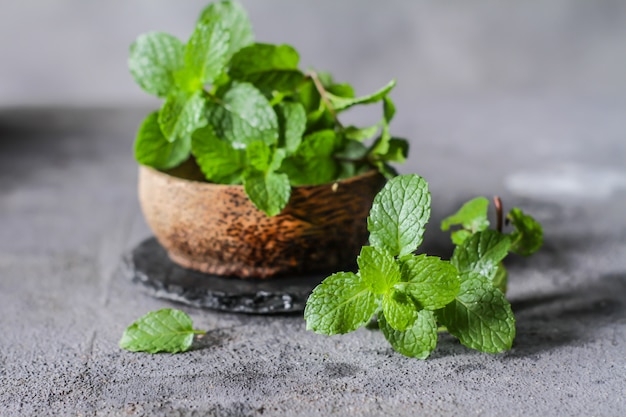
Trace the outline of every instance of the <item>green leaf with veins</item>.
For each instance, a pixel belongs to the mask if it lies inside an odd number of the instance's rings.
[[[463,229],[452,233],[452,240],[457,246],[474,233],[487,229],[490,223],[487,216],[487,212],[490,201],[483,197],[478,197],[467,202],[454,214],[442,220],[441,225],[441,230],[446,231],[452,226],[460,225]]]
[[[241,183],[241,176],[246,166],[245,155],[245,150],[239,149],[234,149],[230,143],[220,139],[216,136],[213,128],[209,125],[195,131],[192,137],[192,151],[195,157],[197,163],[207,180],[215,183],[226,184],[236,184]]]
[[[516,230],[511,235],[512,245],[511,250],[514,252],[524,256],[528,256],[539,250],[543,244],[543,230],[540,224],[535,219],[530,216],[525,214],[518,208],[513,208],[506,217],[514,226]]]
[[[252,27],[245,10],[239,3],[231,1],[220,1],[218,2],[213,2],[202,11],[199,20],[201,22],[210,22],[219,21],[230,34],[230,39],[227,58],[229,58],[240,49],[255,42]]]
[[[333,156],[336,145],[337,135],[333,130],[322,130],[308,135],[304,137],[300,145],[293,156],[286,158],[280,170],[288,174],[292,185],[314,185],[327,183],[332,181],[336,178],[338,170],[338,165]]]
[[[279,147],[284,148],[288,154],[294,153],[297,149],[302,141],[303,134],[306,128],[306,113],[303,104],[291,102],[282,102],[274,107],[278,118],[279,132]]]
[[[243,179],[245,192],[256,207],[270,217],[279,214],[289,201],[291,190],[289,179],[286,174],[273,172],[263,172],[251,169],[244,172]]]
[[[185,66],[180,79],[187,87],[187,91],[195,91],[202,88],[206,84],[210,84],[223,73],[228,59],[228,52],[230,36],[229,32],[217,21],[199,21],[185,48]]]
[[[388,322],[387,317],[383,314],[379,315],[379,327],[385,337],[396,351],[406,356],[422,359],[426,359],[435,348],[437,343],[438,336],[436,319],[432,311],[422,310],[417,313],[417,317],[411,326],[403,331],[395,330]]]
[[[141,351],[151,353],[165,352],[174,353],[188,351],[192,344],[194,335],[206,333],[202,331],[194,330],[191,318],[185,313],[179,310],[166,308],[148,313],[131,324],[125,331],[118,345],[123,349],[135,352]]]
[[[268,145],[264,142],[260,141],[256,141],[249,144],[246,149],[246,154],[248,165],[256,170],[263,172],[268,172],[272,159],[272,151]]]
[[[371,104],[380,101],[392,90],[396,83],[396,81],[392,80],[384,87],[372,94],[365,96],[353,98],[347,97],[341,97],[328,92],[327,93],[327,97],[336,112],[339,112],[347,109],[355,105],[362,104]]]
[[[499,232],[492,230],[485,230],[476,233],[464,241],[461,245],[456,247],[450,261],[459,271],[462,275],[468,272],[476,273],[490,280],[495,277],[499,264],[507,255],[511,245],[509,237]]]
[[[458,271],[450,262],[442,260],[437,257],[422,255],[417,256],[410,254],[400,259],[402,280],[403,282],[396,286],[401,287],[403,291],[419,304],[420,308],[431,310],[436,310],[442,308],[453,300],[459,292],[460,284]]]
[[[170,94],[167,98],[159,112],[158,120],[161,130],[168,141],[173,142],[177,140],[189,140],[193,132],[207,124],[206,118],[204,117],[206,102],[200,91],[190,94],[181,92]]]
[[[490,280],[474,272],[466,272],[463,277],[459,294],[454,301],[442,309],[437,311],[437,318],[447,329],[453,335],[465,346],[485,352],[495,353],[510,349],[515,336],[515,319],[509,303],[499,289],[495,288]]]
[[[427,182],[420,176],[413,174],[393,177],[376,196],[368,220],[368,229],[370,233],[370,242],[372,246],[387,250],[393,255],[406,255],[415,251],[422,241],[426,223],[430,216],[430,203],[431,199]]]
[[[229,73],[231,79],[248,82],[253,84],[262,91],[293,91],[303,80],[304,76],[298,69],[299,56],[296,50],[288,45],[278,45],[255,43],[239,50],[230,60]]]
[[[272,146],[278,142],[278,123],[276,114],[268,101],[259,90],[249,83],[234,82],[221,99],[219,104],[210,105],[207,114],[209,122],[213,125],[218,136],[228,141],[236,148],[245,148],[249,143],[260,140]]]
[[[144,120],[137,134],[134,146],[135,158],[140,164],[149,166],[157,169],[164,170],[172,168],[187,160],[190,154],[191,148],[191,142],[188,137],[170,143],[164,136],[158,123],[158,112],[153,112]]]
[[[130,73],[143,90],[159,97],[165,97],[176,89],[175,73],[184,66],[184,44],[175,37],[166,33],[156,32],[149,32],[139,36],[130,47],[130,54],[128,62]]]
[[[372,292],[376,294],[383,294],[390,290],[394,284],[400,281],[401,276],[399,266],[393,256],[384,249],[380,249],[370,246],[363,246],[357,260],[360,275],[363,281],[368,284]]]
[[[399,331],[404,331],[413,325],[418,315],[417,308],[410,298],[404,293],[395,289],[392,289],[384,294],[382,301],[382,311],[390,327]]]
[[[360,276],[350,272],[339,272],[328,277],[314,289],[307,301],[304,313],[304,317],[306,321],[306,329],[322,334],[330,335],[347,333],[355,330],[369,322],[378,307],[377,297],[370,290],[368,284],[363,281]]]

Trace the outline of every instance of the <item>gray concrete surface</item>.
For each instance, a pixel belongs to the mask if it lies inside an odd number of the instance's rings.
[[[509,416],[617,416],[626,414],[626,180],[625,148],[626,102],[613,99],[570,99],[543,97],[487,97],[415,100],[403,109],[410,114],[399,122],[398,129],[413,133],[413,154],[402,172],[418,172],[430,180],[435,214],[424,247],[431,253],[449,254],[448,239],[435,231],[438,221],[469,196],[501,194],[507,206],[520,205],[545,223],[545,249],[533,258],[510,260],[510,295],[517,318],[518,334],[512,351],[494,356],[468,350],[448,336],[442,336],[432,357],[422,362],[393,353],[379,332],[363,329],[346,336],[326,337],[307,332],[301,316],[244,316],[185,308],[199,328],[209,330],[193,351],[178,355],[129,353],[116,347],[124,328],[143,313],[172,304],[145,296],[116,272],[121,254],[149,235],[136,202],[136,167],[130,151],[133,133],[144,113],[138,110],[110,109],[0,110],[0,388],[0,416],[96,415],[109,416],[369,416],[462,415]]]

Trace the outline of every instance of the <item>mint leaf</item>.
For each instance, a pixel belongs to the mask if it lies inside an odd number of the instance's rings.
[[[347,333],[353,331],[366,324],[375,312],[378,306],[376,298],[367,285],[358,275],[348,272],[339,272],[328,277],[314,289],[307,301],[304,313],[304,317],[306,321],[306,329],[322,334],[330,335]]]
[[[535,219],[530,216],[525,214],[518,208],[513,208],[506,217],[514,225],[516,229],[511,235],[512,245],[511,250],[516,253],[525,256],[531,255],[540,249],[543,244],[543,231],[542,227]]]
[[[355,161],[363,160],[367,155],[368,151],[367,147],[360,142],[353,140],[349,139],[345,141],[344,148],[334,154],[334,157],[346,160]]]
[[[197,163],[207,180],[217,183],[224,184],[232,184],[241,183],[241,176],[246,166],[245,161],[245,151],[240,149],[234,149],[231,144],[217,137],[212,127],[209,125],[195,131],[192,137],[192,151],[195,157]]]
[[[217,21],[221,22],[223,26],[230,34],[230,39],[227,57],[230,57],[240,49],[254,42],[254,37],[251,25],[245,10],[239,3],[230,1],[220,1],[218,2],[213,2],[202,11],[200,16],[199,21],[204,22],[212,22]]]
[[[261,90],[292,91],[302,82],[304,76],[298,69],[299,56],[296,50],[288,45],[275,45],[259,43],[255,43],[240,50],[233,56],[230,62],[229,74],[232,79],[251,83]]]
[[[286,174],[271,172],[266,173],[254,170],[250,170],[244,173],[243,180],[246,193],[255,206],[270,217],[279,214],[289,201],[291,190],[289,179]]]
[[[489,225],[489,221],[487,217],[487,213],[489,202],[485,197],[478,197],[467,202],[454,214],[442,220],[441,225],[441,230],[445,231],[449,230],[451,226],[457,225],[461,225],[465,230],[453,233],[452,239],[455,244],[460,244],[472,234],[487,229]]]
[[[228,57],[230,35],[228,31],[223,28],[222,24],[216,21],[199,21],[186,46],[185,53],[185,66],[184,75],[186,84],[190,86],[188,91],[194,91],[201,88],[206,84],[212,83],[224,70]]]
[[[337,136],[335,132],[331,130],[322,130],[311,134],[304,137],[300,145],[293,156],[285,160],[281,168],[282,171],[288,174],[292,185],[315,185],[327,183],[332,181],[336,178],[338,169],[337,163],[333,158],[333,154],[336,146]]]
[[[272,161],[272,151],[269,146],[265,143],[261,141],[257,141],[249,144],[246,149],[246,155],[249,165],[255,169],[262,172],[267,172],[269,168]]]
[[[278,141],[278,124],[276,114],[268,101],[258,89],[248,83],[234,82],[221,99],[221,104],[210,106],[207,115],[210,123],[214,126],[216,134],[220,137],[228,141],[236,148],[243,148],[253,141],[261,140],[270,146]]]
[[[139,36],[134,43],[130,46],[129,69],[133,77],[143,90],[159,97],[164,97],[176,89],[175,73],[184,66],[184,45],[175,37],[166,33],[156,32],[150,32]]]
[[[204,117],[205,105],[206,103],[200,91],[190,95],[185,93],[175,93],[168,96],[159,113],[158,120],[161,130],[168,141],[173,142],[179,139],[188,140],[196,129],[205,126],[207,122]]]
[[[430,196],[427,183],[423,178],[415,174],[399,176],[391,179],[375,197],[368,219],[368,229],[370,233],[370,242],[372,246],[387,250],[393,255],[406,255],[415,251],[422,241],[425,227],[430,215]]]
[[[306,128],[306,114],[303,105],[299,103],[287,102],[282,102],[275,107],[276,113],[278,118],[279,132],[279,146],[284,147],[289,154],[294,153],[297,149],[302,141],[302,137]]]
[[[378,158],[383,161],[390,162],[396,162],[401,163],[405,162],[408,155],[409,145],[408,141],[404,139],[398,138],[390,138],[387,144],[386,148],[386,152],[378,155]],[[374,152],[382,150],[379,146]]]
[[[204,332],[193,329],[192,320],[187,314],[179,310],[166,308],[148,313],[137,320],[126,329],[118,345],[123,349],[135,352],[141,351],[151,353],[165,352],[174,353],[187,351],[192,345],[194,334],[200,334]]]
[[[389,124],[395,115],[396,111],[396,108],[391,98],[386,95],[383,98],[383,113],[384,121],[388,124]]]
[[[320,80],[325,87],[326,91],[332,94],[340,97],[349,98],[355,98],[355,93],[353,88],[350,84],[346,83],[340,83],[336,84],[331,81],[333,79],[324,81],[321,78]],[[324,73],[322,73],[322,78],[324,78]]]
[[[408,255],[401,259],[402,288],[409,296],[419,303],[421,308],[429,310],[434,310],[442,308],[453,300],[459,292],[460,284],[457,269],[450,262],[444,261],[437,257],[422,255],[417,256],[413,255]]]
[[[362,142],[373,137],[377,133],[381,126],[377,123],[377,124],[368,127],[362,128],[358,128],[354,126],[349,126],[344,129],[343,133],[346,138],[356,141]]]
[[[387,322],[391,328],[400,331],[404,331],[413,325],[418,315],[417,308],[410,298],[403,292],[393,289],[385,294],[384,295],[382,301],[382,310]]]
[[[328,99],[336,112],[340,112],[358,104],[371,104],[380,101],[392,90],[396,83],[396,81],[392,80],[384,87],[372,94],[365,96],[353,98],[341,97],[328,92],[327,95]]]
[[[476,273],[491,280],[495,277],[498,268],[498,264],[507,256],[511,243],[509,237],[493,230],[485,230],[476,233],[462,243],[462,245],[456,247],[450,261],[459,271],[462,275],[468,272]]]
[[[454,245],[458,246],[462,244],[465,240],[472,236],[472,232],[468,230],[464,229],[458,229],[460,230],[453,231],[451,234],[451,239]]]
[[[495,288],[497,288],[504,294],[506,294],[508,283],[508,271],[504,266],[502,262],[500,262],[497,269],[496,273],[492,281]]]
[[[403,331],[398,331],[391,327],[387,320],[387,317],[383,314],[379,316],[379,326],[385,337],[396,351],[406,356],[422,359],[426,359],[435,348],[438,339],[437,326],[434,313],[426,310],[418,311],[417,317],[410,328]]]
[[[501,291],[493,287],[492,282],[475,273],[467,272],[462,282],[459,294],[454,301],[442,309],[437,311],[437,317],[450,333],[458,338],[464,346],[486,352],[495,353],[510,349],[515,335],[515,320],[509,303]]]
[[[191,149],[191,144],[188,138],[170,142],[165,138],[158,123],[158,112],[153,112],[144,120],[137,134],[134,146],[135,158],[141,164],[162,170],[173,168],[186,160],[189,156]]]
[[[384,249],[380,249],[370,246],[364,246],[361,250],[360,254],[357,260],[360,275],[363,281],[368,284],[372,292],[376,294],[382,294],[387,292],[395,283],[400,281],[401,276],[399,266],[392,255]]]

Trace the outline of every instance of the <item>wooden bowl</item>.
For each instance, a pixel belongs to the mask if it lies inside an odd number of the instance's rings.
[[[265,278],[280,274],[295,273],[334,272],[353,265],[362,245],[366,244],[368,236],[366,221],[374,197],[386,181],[377,171],[370,171],[357,177],[317,186],[293,186],[289,203],[279,215],[270,218],[250,202],[241,185],[223,185],[182,178],[144,166],[139,167],[139,199],[146,221],[172,260],[183,267],[211,274],[249,278]]]

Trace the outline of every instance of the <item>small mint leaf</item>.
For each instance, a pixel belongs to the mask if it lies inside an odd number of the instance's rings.
[[[342,83],[334,84],[330,79],[330,83],[325,86],[326,91],[336,96],[346,98],[354,98],[355,96],[354,88],[350,84],[346,83]],[[324,85],[324,81],[321,80],[323,85]]]
[[[244,187],[246,193],[254,205],[268,216],[273,216],[279,214],[289,201],[291,190],[289,179],[286,174],[271,172],[266,173],[254,170],[249,170],[243,175]]]
[[[173,168],[188,159],[191,149],[191,144],[188,138],[184,138],[170,143],[164,136],[158,123],[158,112],[153,112],[144,120],[138,131],[134,146],[135,158],[141,164],[162,170]]]
[[[505,295],[507,290],[508,284],[508,271],[504,266],[502,262],[500,262],[497,269],[496,273],[492,281],[495,288],[498,288]]]
[[[372,94],[365,96],[353,98],[340,97],[331,93],[327,93],[327,97],[336,112],[339,112],[347,109],[355,105],[362,104],[369,104],[381,101],[393,88],[396,84],[396,80],[392,80],[384,87]]]
[[[361,160],[366,157],[368,152],[368,148],[360,142],[353,140],[349,139],[345,141],[344,148],[334,154],[334,157],[339,158],[343,160],[353,161],[357,161]]]
[[[462,230],[470,233],[453,233],[452,239],[455,244],[459,244],[472,234],[487,229],[490,223],[487,216],[487,212],[490,201],[483,197],[478,197],[467,202],[454,214],[442,220],[441,225],[441,230],[446,231],[452,226],[458,225],[462,226]]]
[[[332,181],[337,177],[338,165],[333,156],[334,151],[336,147],[337,135],[333,130],[322,130],[308,135],[303,138],[301,143],[293,156],[286,159],[281,167],[282,171],[288,174],[292,185],[315,185],[327,183]]]
[[[396,351],[405,356],[426,359],[436,347],[438,337],[436,320],[433,311],[422,310],[417,313],[417,317],[410,328],[403,331],[398,331],[390,326],[385,315],[383,314],[379,316],[379,326],[385,337]]]
[[[279,141],[279,146],[285,148],[287,153],[291,154],[295,152],[301,143],[304,132],[306,128],[306,113],[302,104],[290,102],[283,102],[274,107],[277,113],[280,136]]]
[[[453,300],[459,292],[460,284],[458,271],[450,262],[442,260],[437,257],[422,255],[417,256],[413,255],[407,255],[401,259],[401,271],[404,291],[420,305],[422,309],[433,310],[442,308]]]
[[[218,136],[228,141],[236,148],[245,148],[249,143],[260,140],[269,145],[276,144],[278,139],[278,123],[276,114],[268,101],[258,89],[248,83],[234,82],[230,88],[224,94],[219,105],[209,106],[208,115],[209,122],[213,125]]]
[[[389,124],[393,118],[396,112],[396,108],[393,102],[389,96],[385,95],[383,98],[383,113],[384,119],[387,124]]]
[[[175,73],[184,66],[184,45],[175,37],[166,33],[150,32],[139,36],[130,48],[130,54],[128,63],[130,72],[135,80],[143,90],[159,97],[165,97],[176,89]]]
[[[192,137],[192,153],[194,154],[196,161],[207,180],[215,183],[226,184],[234,184],[241,183],[241,176],[245,168],[245,151],[241,149],[234,149],[231,144],[218,138],[215,134],[213,128],[209,125],[195,131]]]
[[[202,11],[199,20],[201,22],[212,22],[219,21],[230,34],[230,39],[228,51],[228,58],[240,49],[255,42],[252,27],[245,10],[239,3],[231,1],[220,1],[218,2],[213,2]]]
[[[415,251],[422,241],[425,227],[430,215],[430,195],[427,182],[420,176],[413,174],[398,176],[390,180],[375,198],[368,219],[368,229],[370,233],[370,242],[372,246],[387,250],[393,255],[406,255]]]
[[[196,129],[205,126],[207,122],[204,116],[206,103],[200,91],[191,94],[183,93],[175,93],[168,96],[159,113],[158,120],[161,130],[168,141],[173,142],[180,139],[184,140],[188,140]]]
[[[126,329],[118,345],[123,349],[135,352],[141,351],[151,353],[165,352],[174,353],[187,351],[192,345],[194,334],[205,333],[193,329],[192,319],[183,311],[167,308],[148,313],[137,320]]]
[[[454,301],[442,309],[437,311],[437,318],[447,329],[453,335],[459,339],[462,344],[470,348],[486,352],[495,353],[510,349],[515,336],[515,319],[509,303],[501,291],[494,287],[490,281],[475,273],[468,272],[462,281],[459,294]]]
[[[368,284],[373,293],[378,294],[383,294],[390,290],[395,283],[399,282],[401,277],[399,266],[393,256],[384,249],[380,249],[370,246],[364,246],[361,250],[360,254],[357,260],[360,275],[363,281]]]
[[[230,62],[229,74],[232,79],[251,83],[263,91],[293,91],[302,81],[305,77],[298,69],[299,56],[296,50],[288,45],[275,45],[259,43],[255,43],[239,50],[232,58]]]
[[[387,162],[391,162],[404,163],[408,155],[409,148],[409,144],[407,140],[399,138],[390,138],[387,144],[386,148],[386,152],[382,154],[378,154],[378,158],[383,161]],[[375,146],[374,153],[383,148],[376,148]]]
[[[472,236],[472,232],[468,230],[462,229],[454,231],[451,234],[451,239],[454,244],[454,245],[458,246],[462,244],[465,240]]]
[[[330,335],[347,333],[355,330],[369,322],[378,307],[378,303],[374,294],[370,291],[369,287],[358,275],[348,272],[339,272],[328,277],[314,289],[307,301],[304,313],[304,317],[306,321],[306,329],[322,334]]]
[[[256,141],[249,144],[246,149],[246,154],[248,165],[257,170],[263,172],[267,172],[269,168],[272,161],[272,151],[269,146],[265,143],[261,141]]]
[[[189,90],[194,91],[201,88],[206,84],[212,83],[215,79],[221,75],[225,68],[228,57],[230,35],[228,31],[223,28],[222,24],[216,21],[199,21],[186,46],[185,53],[185,67],[184,74],[187,79],[186,84],[190,86]]]
[[[543,231],[542,227],[535,219],[530,216],[525,214],[518,208],[513,208],[506,217],[514,226],[516,230],[511,235],[512,245],[511,250],[516,253],[525,256],[531,255],[540,249],[543,244]]]
[[[509,237],[499,232],[492,230],[485,230],[476,233],[462,243],[462,245],[456,247],[450,261],[459,271],[462,275],[467,272],[476,273],[492,281],[498,269],[498,264],[507,256],[511,243]]]
[[[404,331],[413,325],[418,315],[417,308],[410,298],[404,293],[393,289],[385,294],[384,295],[382,301],[382,310],[387,322],[392,329],[399,331]]]
[[[344,129],[343,133],[346,138],[349,139],[360,142],[370,139],[378,132],[380,128],[380,124],[376,124],[368,127],[362,128],[358,128],[354,126],[349,126]]]

